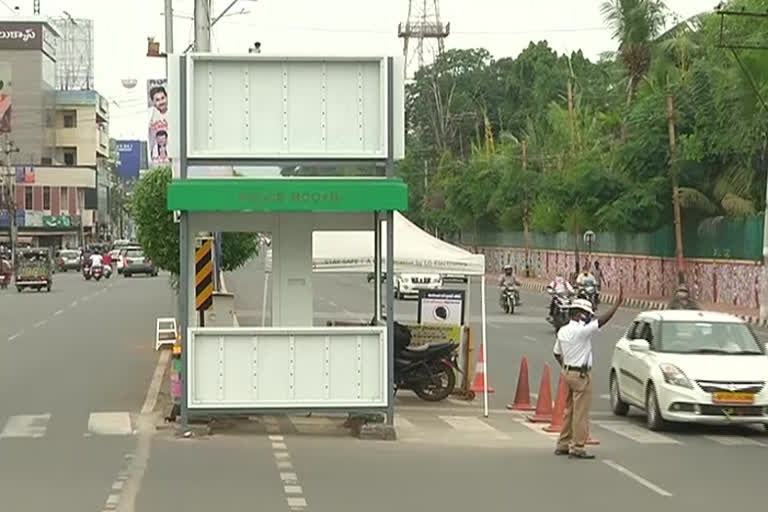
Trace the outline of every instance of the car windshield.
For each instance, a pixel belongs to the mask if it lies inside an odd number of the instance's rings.
[[[61,257],[68,258],[75,258],[79,256],[79,252],[74,250],[64,250],[59,253]]]
[[[135,258],[140,258],[144,256],[142,251],[135,250],[130,250],[126,252],[126,256],[128,257]]]
[[[746,324],[730,322],[710,322],[666,321],[661,323],[661,352],[700,354],[736,354],[740,355],[763,354],[764,350],[752,332]]]

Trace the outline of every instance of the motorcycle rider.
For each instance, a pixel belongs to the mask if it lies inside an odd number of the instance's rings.
[[[678,309],[699,310],[700,308],[697,302],[690,296],[690,292],[686,284],[680,283],[677,288],[675,297],[667,304],[667,309]]]
[[[90,255],[89,260],[90,267],[91,273],[97,267],[102,267],[102,271],[104,263],[102,255],[97,251],[95,251]]]
[[[590,270],[590,266],[588,264],[578,276],[576,280],[577,285],[580,290],[586,290],[586,288],[590,286],[594,287],[596,292],[597,280]],[[593,300],[587,297],[585,292],[584,297]]]
[[[549,308],[549,319],[554,318],[555,308],[555,296],[559,295],[566,296],[574,295],[575,291],[571,284],[561,275],[558,274],[548,285],[546,289],[551,290],[554,292]]]
[[[519,306],[521,302],[520,299],[519,292],[516,288],[522,284],[517,279],[512,265],[507,264],[503,268],[503,275],[499,278],[500,294],[500,302],[503,298],[503,295],[506,288],[511,288],[513,291],[515,299],[515,305]]]

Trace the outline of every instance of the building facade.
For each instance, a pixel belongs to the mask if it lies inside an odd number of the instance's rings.
[[[61,36],[57,40],[57,59],[56,90],[89,90],[94,88],[94,31],[93,20],[66,16],[50,19],[49,22]]]
[[[56,144],[54,122],[55,113],[56,41],[58,34],[47,22],[35,19],[26,20],[15,18],[9,21],[0,21],[0,91],[0,110],[3,121],[0,125],[0,134],[10,137],[19,149],[17,160],[30,164],[52,165],[54,160]]]

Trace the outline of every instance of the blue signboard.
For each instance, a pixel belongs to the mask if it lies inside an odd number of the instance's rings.
[[[0,210],[0,228],[9,228],[9,215],[7,210]],[[25,210],[16,210],[16,227],[25,227]]]
[[[141,166],[141,141],[137,140],[116,140],[116,150],[118,154],[120,162],[117,168],[118,175],[124,179],[138,179]]]

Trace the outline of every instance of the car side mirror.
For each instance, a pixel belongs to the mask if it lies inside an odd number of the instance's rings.
[[[646,340],[641,339],[637,340],[633,340],[629,345],[630,350],[634,352],[638,352],[642,353],[650,351],[650,343]]]

